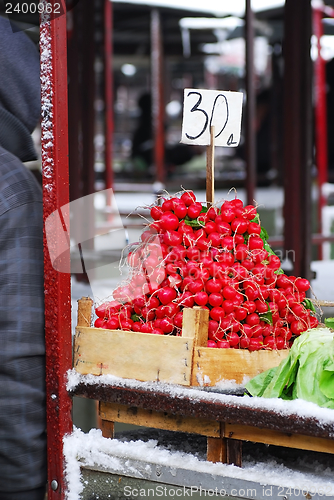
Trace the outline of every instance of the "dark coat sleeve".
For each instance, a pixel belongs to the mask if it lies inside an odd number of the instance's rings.
[[[0,148],[0,491],[23,491],[41,486],[46,482],[45,354],[44,335],[44,306],[43,273],[42,201],[41,192],[34,178],[17,159]]]

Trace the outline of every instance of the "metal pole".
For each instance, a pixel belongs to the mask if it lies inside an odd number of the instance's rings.
[[[66,372],[72,365],[71,328],[71,302],[70,273],[59,273],[53,269],[44,234],[45,318],[46,352],[46,395],[47,417],[48,475],[49,484],[48,493],[49,500],[63,500],[65,496],[63,453],[63,436],[72,431],[71,408],[71,400],[66,390]],[[41,82],[42,120],[41,124],[44,221],[53,212],[69,202],[68,169],[68,150],[67,79],[66,24],[66,14],[53,18],[52,14],[42,14],[40,26]],[[54,0],[43,0],[44,6],[52,4],[52,11],[56,4]],[[49,244],[57,246],[59,238],[57,233]],[[69,254],[63,258],[63,264],[69,268]],[[61,2],[65,13],[66,11],[65,1]],[[65,227],[57,230],[66,231]]]
[[[152,102],[152,117],[153,127],[154,149],[154,160],[156,181],[164,183],[165,177],[165,168],[164,161],[165,157],[164,144],[164,95],[163,90],[162,39],[160,14],[157,9],[153,9],[151,13],[151,80]]]
[[[94,155],[95,151],[94,146],[95,118],[94,102],[95,98],[95,72],[94,68],[95,56],[95,43],[94,39],[95,23],[95,9],[94,2],[90,0],[81,0],[83,9],[83,55],[82,59],[83,69],[82,94],[82,110],[83,114],[82,125],[82,135],[83,139],[82,143],[83,151],[83,195],[85,196],[95,192],[95,179],[94,164],[95,160]]]
[[[314,65],[315,77],[315,137],[316,163],[318,175],[318,232],[322,233],[322,210],[326,202],[322,192],[322,185],[327,182],[328,156],[327,131],[327,114],[326,91],[326,77],[325,62],[321,54],[321,38],[323,34],[323,28],[322,23],[323,13],[321,7],[324,2],[319,2],[321,3],[313,8],[313,30],[314,34],[317,38],[317,58]],[[322,258],[322,246],[319,246],[319,257]]]
[[[113,75],[112,66],[113,46],[112,42],[113,22],[112,16],[113,14],[112,4],[111,0],[105,0],[104,7],[104,72],[105,88],[104,92],[105,106],[105,186],[107,190],[113,187],[112,149],[114,125],[113,114]]]
[[[311,26],[312,14],[310,1],[300,0],[286,0],[285,7],[285,30],[284,53],[285,66],[284,83],[284,180],[285,198],[284,209],[285,231],[285,251],[293,266],[293,274],[310,279],[311,245],[311,176],[312,154],[312,64],[310,54]]]
[[[256,117],[255,100],[255,85],[254,62],[254,17],[251,6],[251,0],[246,0],[245,21],[245,34],[246,56],[246,113],[245,139],[246,143],[246,180],[247,202],[249,204],[253,204],[255,198],[256,178],[256,132],[255,121]]]
[[[72,31],[71,35],[68,39],[68,101],[69,112],[68,114],[69,162],[70,190],[70,200],[73,201],[80,198],[83,192],[82,175],[82,158],[80,154],[80,131],[82,110],[81,101],[80,69],[80,64],[79,60],[80,54],[79,44],[80,30],[80,21],[82,13],[81,2],[68,12],[72,19]]]

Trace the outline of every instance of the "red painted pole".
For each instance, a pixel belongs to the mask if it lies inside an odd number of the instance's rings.
[[[255,89],[254,56],[254,15],[252,9],[250,0],[246,0],[245,18],[246,56],[246,96],[247,94],[246,106],[246,182],[247,204],[253,204],[255,199],[256,179],[256,122]]]
[[[63,500],[65,496],[63,453],[63,436],[72,431],[71,408],[71,400],[66,390],[66,372],[71,366],[71,306],[70,273],[60,273],[54,270],[51,263],[45,237],[44,238],[45,313],[46,357],[46,389],[48,452],[48,500]],[[67,82],[66,23],[66,14],[56,17],[52,14],[42,14],[40,25],[41,81],[41,101],[42,119],[41,126],[44,220],[53,212],[69,202],[68,169],[68,149]],[[57,5],[54,0],[42,0],[45,7],[51,4],[53,10]],[[59,238],[55,233],[50,244],[56,246]],[[69,266],[69,256],[63,259],[63,266]],[[65,1],[61,1],[64,12],[66,12]]]
[[[153,136],[154,138],[154,153],[155,177],[158,182],[164,183],[165,179],[165,167],[164,162],[165,158],[164,141],[164,101],[163,84],[162,43],[161,22],[159,10],[153,9],[151,15],[151,79],[152,101]]]
[[[113,72],[112,67],[113,45],[112,41],[113,21],[113,12],[111,0],[105,0],[104,7],[104,71],[105,89],[104,93],[105,105],[105,188],[109,189],[113,187],[113,169],[112,150],[114,126],[113,113]]]
[[[313,8],[313,28],[314,34],[317,38],[317,48],[318,52],[314,67],[315,87],[315,134],[316,156],[316,162],[318,174],[318,232],[322,233],[322,210],[326,202],[322,192],[322,185],[327,182],[328,158],[327,127],[326,85],[325,62],[321,55],[321,38],[323,34],[323,28],[322,23],[323,13],[321,8]],[[319,257],[322,258],[322,247],[319,245]]]

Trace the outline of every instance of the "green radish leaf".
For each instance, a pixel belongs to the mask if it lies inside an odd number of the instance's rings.
[[[207,213],[208,211],[208,207],[206,206],[202,206],[202,209],[200,213]]]
[[[334,329],[334,318],[332,317],[328,318],[325,318],[324,322],[326,326],[327,327],[333,329]]]
[[[314,312],[316,312],[316,311],[315,307],[313,303],[310,299],[306,298],[305,298],[302,303],[306,309],[310,310]],[[334,319],[333,320],[334,322]]]
[[[204,223],[201,222],[196,219],[191,219],[193,220],[186,220],[184,221],[186,225],[187,225],[194,228],[200,228],[204,226]]]
[[[269,237],[268,233],[265,228],[261,227],[261,231],[260,236],[264,242],[265,241],[269,238]]]
[[[250,222],[254,222],[260,224],[260,219],[259,214],[255,214],[257,215],[251,220],[250,221]]]
[[[140,316],[136,314],[132,314],[131,317],[132,321],[137,322],[141,320],[141,316]]]
[[[272,310],[271,312],[270,307],[268,303],[268,311],[264,313],[260,313],[259,315],[261,320],[262,320],[267,323],[271,325],[273,325]]]

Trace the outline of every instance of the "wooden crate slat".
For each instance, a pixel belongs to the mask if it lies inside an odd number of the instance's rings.
[[[220,437],[220,423],[206,419],[200,419],[193,417],[183,417],[178,415],[174,415],[166,412],[157,412],[129,406],[125,405],[100,402],[100,417],[105,421],[119,422],[141,426],[172,431],[191,433],[214,437]]]
[[[118,330],[108,330],[77,326],[74,345],[74,367],[78,373],[95,375],[110,374],[124,378],[131,378],[143,381],[159,381],[185,385],[190,385],[191,370],[193,350],[193,339],[181,337],[164,336]]]
[[[220,462],[225,463],[227,462],[227,443],[225,438],[209,437],[207,439],[207,460],[214,463]]]
[[[288,356],[289,350],[267,351],[255,351],[251,352],[247,350],[237,349],[225,349],[201,347],[196,347],[194,350],[192,385],[196,386],[201,385],[208,385],[213,386],[223,380],[233,380],[238,384],[242,384],[246,376],[249,379],[262,372],[272,367],[279,365],[281,361]]]
[[[267,444],[292,448],[329,453],[334,453],[334,440],[298,434],[292,434],[261,428],[237,424],[225,423],[224,434],[226,438],[246,441],[250,441]]]

